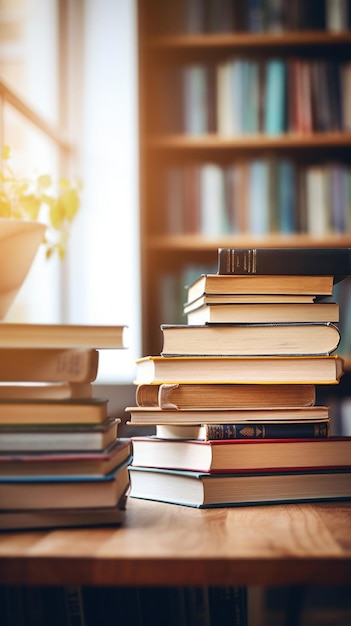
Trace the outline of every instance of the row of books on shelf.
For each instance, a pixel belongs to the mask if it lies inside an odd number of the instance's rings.
[[[26,626],[30,623],[40,626],[81,626],[112,626],[118,623],[133,626],[191,626],[247,626],[247,588],[237,586],[217,587],[211,586],[185,587],[180,585],[176,587],[141,587],[136,585],[132,587],[100,586],[17,586],[13,585],[0,588],[0,601],[2,609],[2,626]]]
[[[317,58],[311,59],[289,58],[252,59],[234,58],[225,61],[192,63],[159,73],[156,83],[160,99],[160,105],[165,104],[164,111],[167,116],[162,115],[162,106],[155,122],[162,131],[198,135],[213,133],[226,137],[260,133],[268,135],[279,135],[283,133],[309,134],[315,132],[350,131],[351,127],[350,101],[351,95],[351,62]]]
[[[288,159],[262,158],[261,159],[241,160],[225,166],[214,162],[194,163],[169,167],[164,173],[164,215],[160,223],[163,232],[174,235],[195,233],[207,236],[213,236],[231,233],[261,235],[276,233],[290,234],[301,233],[324,236],[333,233],[348,233],[351,227],[351,193],[351,167],[347,164],[336,162],[299,165]]]
[[[100,351],[106,349],[117,350],[126,348],[126,326],[100,326],[4,323],[0,327],[0,529],[65,527],[118,524],[124,520],[126,499],[129,482],[128,466],[131,456],[131,441],[117,436],[120,419],[109,415],[108,398],[95,396],[93,384],[98,374]]]
[[[164,30],[186,34],[242,32],[257,33],[278,33],[286,31],[307,30],[324,30],[337,32],[349,29],[351,25],[351,9],[349,0],[295,0],[289,4],[283,0],[179,0],[171,10],[167,5],[158,17]]]
[[[162,324],[163,347],[159,355],[150,355],[136,360],[136,404],[126,408],[131,426],[155,426],[155,435],[133,436],[133,455],[130,467],[131,497],[158,500],[200,508],[320,500],[351,499],[350,436],[332,436],[330,406],[316,404],[316,387],[323,385],[338,385],[344,373],[343,360],[336,352],[340,340],[338,303],[321,303],[317,298],[332,297],[334,284],[342,283],[351,271],[351,249],[316,249],[266,249],[261,258],[259,250],[218,249],[218,273],[198,276],[186,289],[188,295],[183,309],[223,306],[223,317],[215,322],[204,320],[198,324]],[[247,295],[249,305],[257,308],[251,320],[233,321],[232,313],[242,305],[232,302],[243,294]],[[284,320],[276,316],[279,306],[285,308]],[[270,308],[275,296],[279,298],[276,307]],[[206,296],[214,296],[211,304],[206,303]],[[296,310],[295,297],[302,298]],[[223,305],[222,296],[228,296],[228,301]]]

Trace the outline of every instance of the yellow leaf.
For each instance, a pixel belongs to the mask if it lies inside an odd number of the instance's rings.
[[[32,220],[37,220],[41,204],[40,200],[34,195],[30,194],[31,195],[25,195],[20,198],[20,203],[21,207],[28,217]]]
[[[47,175],[42,175],[38,177],[37,182],[39,188],[44,189],[42,190],[50,188],[52,184],[52,180],[51,176],[46,174]]]
[[[64,214],[62,210],[62,206],[60,204],[59,199],[50,206],[50,222],[53,227],[53,228],[58,229],[62,226],[64,219]]]
[[[64,217],[71,221],[75,216],[78,210],[79,206],[79,197],[77,191],[74,189],[70,189],[66,191],[59,197],[58,202],[60,205]]]
[[[11,209],[11,203],[5,199],[0,198],[0,216],[3,217],[10,217],[12,212]]]

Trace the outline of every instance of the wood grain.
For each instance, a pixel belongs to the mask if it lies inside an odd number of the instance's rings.
[[[247,507],[201,510],[160,503],[128,499],[126,523],[121,527],[108,529],[104,528],[5,533],[0,536],[0,583],[23,584],[111,584],[119,585],[234,584],[257,585],[292,584],[351,584],[351,503],[326,503]]]

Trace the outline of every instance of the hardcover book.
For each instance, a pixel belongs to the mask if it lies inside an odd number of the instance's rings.
[[[13,348],[82,348],[105,349],[120,349],[126,347],[126,341],[127,327],[122,325],[111,326],[63,324],[45,324],[23,323],[4,323],[0,325],[0,347]]]
[[[310,384],[337,384],[344,372],[344,361],[339,355],[306,357],[299,356],[233,357],[188,356],[170,357],[149,355],[136,360],[136,373],[135,384],[142,384],[215,383],[234,384],[271,383]]]
[[[136,390],[136,404],[141,407],[156,407],[163,409],[210,408],[261,408],[279,406],[295,407],[306,406],[311,406],[315,403],[316,395],[315,385],[263,384],[208,384],[183,384],[139,385]]]
[[[207,408],[171,409],[163,409],[151,407],[134,407],[128,406],[125,410],[130,416],[130,423],[134,425],[181,424],[232,424],[244,422],[250,423],[254,423],[297,420],[329,419],[329,410],[327,406],[288,407],[284,406],[279,407],[253,408],[249,406],[244,408],[229,408],[215,409]]]
[[[130,497],[161,501],[176,504],[202,508],[282,503],[346,500],[351,500],[351,470],[347,469],[335,470],[327,470],[259,472],[255,473],[219,474],[137,467],[129,468],[131,483]]]
[[[275,294],[287,296],[288,295],[332,296],[333,286],[333,275],[314,276],[312,275],[307,276],[289,275],[261,275],[252,273],[243,275],[237,274],[203,274],[197,277],[187,288],[187,301],[191,302],[204,295],[215,294],[231,294],[270,295]],[[275,264],[275,271],[277,271],[277,264]]]
[[[23,510],[0,510],[0,531],[30,530],[68,528],[74,528],[110,526],[119,526],[125,521],[126,513],[124,503],[124,499],[122,497],[121,506],[85,508],[55,509]]]
[[[78,383],[95,381],[98,372],[99,354],[98,350],[87,348],[78,349],[48,348],[0,348],[0,381],[5,382],[74,382]]]
[[[315,420],[303,419],[305,420],[268,421],[261,423],[215,424],[192,425],[166,424],[156,424],[156,437],[163,439],[196,439],[208,441],[210,440],[241,439],[260,439],[305,438],[327,437],[331,435],[330,424],[330,419],[325,419]]]
[[[351,248],[337,247],[339,248],[324,247],[326,248],[248,248],[244,249],[236,248],[218,248],[218,274],[247,274],[276,275],[279,268],[279,275],[298,275],[305,276],[332,275],[336,277],[344,277],[351,274]]]
[[[258,439],[193,440],[163,439],[150,436],[146,437],[133,437],[133,453],[132,466],[153,467],[216,473],[221,472],[254,472],[260,470],[270,471],[275,470],[285,470],[335,469],[346,468],[351,471],[351,437],[340,437],[291,439],[287,438],[277,439]]]
[[[102,423],[108,418],[108,399],[95,397],[90,399],[79,399],[57,400],[50,399],[26,400],[15,399],[11,400],[0,400],[0,424],[5,425],[24,424],[28,425],[41,424],[67,424],[76,423],[87,424]]]
[[[253,355],[327,355],[336,350],[340,341],[340,331],[334,324],[327,322],[326,323],[254,324],[220,324],[198,325],[161,325],[163,344],[161,354],[165,356],[176,355],[229,355],[238,356]]]

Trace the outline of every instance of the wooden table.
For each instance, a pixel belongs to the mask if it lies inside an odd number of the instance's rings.
[[[294,584],[351,585],[351,502],[261,506],[224,509],[201,510],[161,503],[130,499],[127,503],[126,521],[123,527],[5,533],[0,534],[0,584],[172,585],[227,584],[244,585],[289,585]]]

